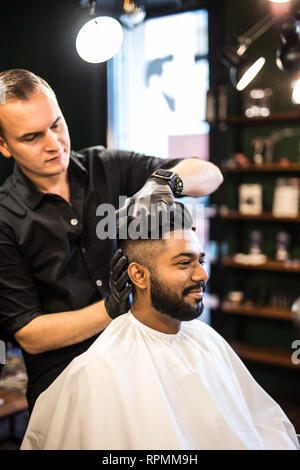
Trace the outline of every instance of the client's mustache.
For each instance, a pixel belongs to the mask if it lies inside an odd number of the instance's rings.
[[[183,290],[182,295],[185,296],[189,294],[189,292],[190,292],[197,289],[202,289],[203,292],[205,292],[205,283],[202,279],[201,281],[193,286],[188,287]]]

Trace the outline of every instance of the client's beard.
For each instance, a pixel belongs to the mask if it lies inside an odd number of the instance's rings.
[[[204,306],[201,298],[195,307],[194,307],[184,300],[184,296],[186,296],[190,290],[195,289],[199,285],[184,289],[181,295],[173,292],[167,287],[164,286],[159,280],[156,274],[152,271],[150,275],[151,287],[150,292],[151,304],[156,310],[173,318],[182,321],[189,321],[197,318],[203,313]],[[202,286],[204,292],[204,282],[202,281],[198,284]]]

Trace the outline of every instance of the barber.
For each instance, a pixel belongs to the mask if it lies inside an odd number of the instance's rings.
[[[126,261],[119,252],[110,263],[116,249],[112,239],[99,240],[96,235],[97,209],[101,204],[110,203],[118,210],[119,195],[130,197],[131,204],[148,201],[151,205],[158,200],[167,205],[173,205],[175,195],[205,196],[217,189],[223,179],[219,169],[211,163],[194,158],[180,160],[160,159],[126,151],[108,150],[103,147],[94,147],[75,152],[71,150],[68,128],[53,91],[45,81],[28,71],[15,69],[0,73],[0,151],[5,158],[13,158],[15,162],[13,173],[0,189],[0,334],[4,332],[16,340],[22,349],[28,376],[27,397],[30,411],[39,394],[49,386],[73,358],[85,351],[112,319],[125,311],[130,290],[127,284]]]

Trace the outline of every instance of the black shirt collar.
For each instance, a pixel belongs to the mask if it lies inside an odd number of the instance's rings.
[[[29,178],[24,174],[17,163],[15,163],[13,172],[14,182],[17,190],[27,206],[31,209],[35,209],[45,195],[45,193],[39,191]],[[87,176],[87,172],[83,165],[78,159],[78,154],[72,151],[70,155],[70,161],[68,171],[68,173],[70,168],[76,172],[78,172]]]

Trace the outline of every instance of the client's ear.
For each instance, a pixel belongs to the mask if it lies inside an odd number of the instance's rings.
[[[136,262],[131,262],[128,268],[128,273],[129,277],[131,280],[133,285],[141,289],[146,289],[147,286],[149,281],[149,273],[148,269]]]

